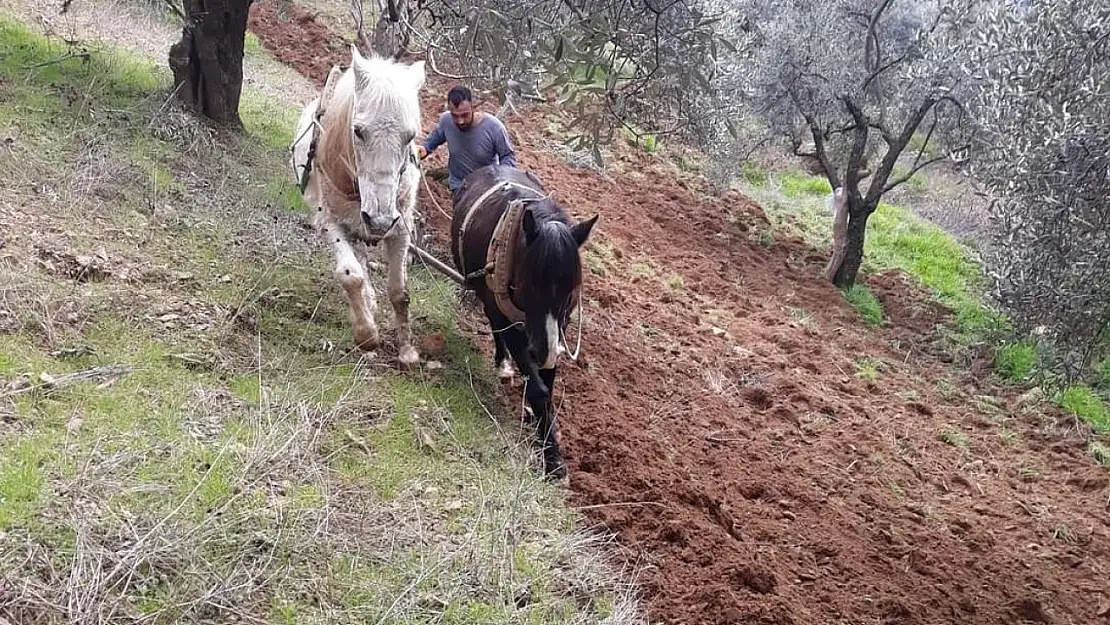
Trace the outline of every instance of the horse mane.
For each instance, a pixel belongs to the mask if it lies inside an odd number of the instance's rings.
[[[357,190],[357,177],[355,173],[353,148],[351,134],[346,128],[350,123],[354,101],[352,89],[345,89],[347,81],[341,79],[330,101],[321,104],[327,108],[321,121],[322,131],[316,154],[317,168],[324,171],[327,177],[341,192],[350,195]]]
[[[528,281],[534,285],[543,285],[565,298],[553,303],[556,318],[561,319],[571,311],[573,294],[581,284],[582,274],[578,245],[572,234],[570,221],[557,204],[549,198],[528,205],[536,220],[537,238],[525,249],[523,266],[528,273]]]
[[[420,123],[418,92],[405,83],[406,67],[383,57],[371,56],[361,60],[357,73],[353,66],[347,69],[337,83],[333,94],[328,102],[320,104],[327,110],[320,122],[323,130],[317,149],[317,165],[338,189],[349,196],[357,192],[358,185],[352,134],[349,130],[354,109],[356,94],[374,110],[400,110],[403,122],[419,129]]]

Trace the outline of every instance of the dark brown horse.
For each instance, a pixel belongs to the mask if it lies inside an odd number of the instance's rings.
[[[536,421],[538,439],[542,446],[545,473],[559,479],[567,473],[559,444],[552,402],[557,359],[565,342],[562,336],[582,284],[582,267],[579,248],[585,243],[599,215],[574,224],[564,209],[548,196],[537,179],[530,173],[508,166],[492,165],[473,171],[453,195],[451,246],[455,265],[482,303],[494,337],[496,365],[502,378],[512,377],[507,356],[512,358],[525,381],[525,395]]]

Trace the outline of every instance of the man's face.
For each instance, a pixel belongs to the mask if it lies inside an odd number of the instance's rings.
[[[450,112],[457,127],[461,130],[467,130],[472,126],[474,119],[474,111],[472,103],[464,100],[457,106],[449,105]]]

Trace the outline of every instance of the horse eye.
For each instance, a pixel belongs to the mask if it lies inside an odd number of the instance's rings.
[[[360,125],[354,126],[354,133],[359,140],[365,140],[364,132],[365,134],[364,126]]]

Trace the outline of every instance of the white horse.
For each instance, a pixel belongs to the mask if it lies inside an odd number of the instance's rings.
[[[376,350],[381,341],[374,317],[378,305],[365,267],[351,243],[358,239],[372,246],[385,242],[389,297],[393,307],[399,362],[405,367],[419,362],[419,355],[412,343],[407,282],[407,258],[420,173],[414,140],[421,127],[419,92],[426,80],[423,60],[408,66],[373,56],[365,59],[352,44],[350,69],[332,68],[323,92],[303,109],[290,148],[293,171],[306,202],[314,210],[316,230],[332,245],[336,258],[335,276],[343,288],[349,305],[355,342],[362,350]]]

